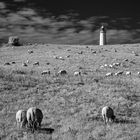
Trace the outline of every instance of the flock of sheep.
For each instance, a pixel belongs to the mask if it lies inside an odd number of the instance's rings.
[[[32,129],[30,130],[34,133],[35,130],[37,130],[41,128],[41,123],[43,118],[43,114],[41,110],[41,109],[35,107],[31,107],[27,110],[18,110],[16,114],[16,120],[18,129],[23,128],[27,128]],[[114,121],[116,117],[114,114],[114,112],[112,108],[108,106],[106,106],[102,108],[102,116],[105,124],[107,124],[109,122],[114,122]]]
[[[43,114],[40,108],[32,107],[27,110],[18,110],[16,114],[16,117],[17,127],[20,128],[26,127],[31,129],[32,133],[33,132],[38,129],[41,128],[41,123],[43,118]],[[108,106],[106,106],[102,108],[102,112],[101,113],[104,123],[106,124],[111,121],[112,122],[114,122],[116,117],[112,108]],[[121,65],[121,63],[115,63],[111,64],[108,65],[106,64],[100,66],[100,69],[102,69],[106,67],[113,68],[117,67]],[[117,76],[117,75],[121,75],[125,72],[123,71],[119,71],[115,73],[111,72],[105,74],[106,77],[114,75]],[[11,42],[8,44],[13,44],[13,42],[17,45],[19,45],[18,40],[19,42],[18,38],[15,38],[14,42],[12,38],[11,38],[9,42]],[[67,74],[67,71],[65,70],[61,70],[57,72],[59,73],[58,74],[64,75],[62,74]],[[50,71],[46,70],[41,73],[42,75],[46,74],[50,74]],[[81,75],[81,72],[77,71],[73,73],[76,76]],[[130,71],[126,71],[125,74],[127,75],[131,75],[132,72]],[[26,63],[23,63],[23,66],[28,66],[29,61],[28,59]],[[63,60],[63,57],[55,57],[53,58]],[[34,52],[32,50],[28,50],[28,53],[31,54]],[[32,65],[39,65],[39,62],[36,62]],[[10,63],[5,63],[5,65],[10,65]],[[77,54],[81,54],[84,52],[82,51]],[[139,75],[140,75],[140,72],[136,73]],[[95,51],[91,53],[96,53],[96,51]],[[127,59],[123,61],[128,61]],[[69,55],[66,57],[70,57]],[[11,63],[14,64],[14,63],[15,62]],[[69,49],[68,51],[70,51]],[[116,50],[115,51],[116,53]]]

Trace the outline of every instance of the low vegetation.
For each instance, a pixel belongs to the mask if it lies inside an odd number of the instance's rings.
[[[0,130],[0,138],[8,140],[133,140],[140,139],[140,108],[140,78],[137,74],[140,70],[140,55],[135,56],[130,52],[134,51],[139,54],[140,50],[139,44],[127,45],[128,44],[123,45],[93,46],[86,47],[86,46],[53,45],[49,44],[47,45],[40,45],[22,46],[13,48],[7,47],[2,47],[0,53]],[[15,117],[16,113],[19,109],[27,109],[32,106],[36,106],[42,110],[44,117],[42,123],[42,129],[35,132],[36,133],[31,133],[29,129],[18,129],[16,125],[16,121]],[[116,121],[107,125],[104,124],[101,114],[101,109],[107,105],[113,108],[116,117]],[[104,75],[108,72],[127,71],[132,71],[131,75],[122,74],[117,76],[113,75],[107,77]],[[100,66],[104,64],[110,64],[114,62],[119,62],[122,64],[114,68],[106,67],[100,70]],[[65,69],[68,73],[65,75],[58,75],[57,72]],[[50,70],[50,74],[41,75],[42,70]],[[12,65],[4,65],[5,62],[10,62],[15,60],[16,64]],[[28,59],[29,61],[27,68],[21,65]],[[65,58],[63,60],[55,59],[54,56],[61,56]],[[41,65],[35,66],[32,64],[38,60]],[[75,76],[74,71],[80,71],[81,75]],[[28,49],[34,50],[32,54],[28,54]],[[122,61],[127,58],[129,61]],[[79,54],[80,50],[84,53]],[[64,57],[70,54],[70,57]],[[70,48],[70,52],[66,50]],[[92,51],[96,51],[96,53],[92,53]],[[118,52],[114,51],[115,48]],[[49,62],[49,65],[45,64]]]

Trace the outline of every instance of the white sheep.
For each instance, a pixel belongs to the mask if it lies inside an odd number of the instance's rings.
[[[26,126],[27,122],[26,114],[26,110],[18,110],[16,114],[16,118],[17,126],[18,128],[22,128]]]
[[[34,65],[39,65],[39,62],[38,61],[33,64]]]
[[[137,75],[140,76],[140,72],[137,72]]]
[[[74,76],[78,76],[81,75],[81,72],[77,71],[75,73],[74,71]]]
[[[123,73],[123,71],[119,71],[115,73],[115,76],[122,75]]]
[[[100,69],[104,68],[103,64],[102,66],[101,64]]]
[[[43,118],[43,114],[41,110],[40,109],[35,107],[32,107],[28,109],[27,112],[27,116],[28,128],[29,126],[32,130],[33,133],[35,129],[36,131],[40,126],[41,128],[41,123]]]
[[[29,66],[25,63],[24,63],[21,65],[26,67]]]
[[[33,53],[33,50],[28,50],[29,55],[30,54]]]
[[[102,108],[102,116],[105,123],[105,124],[109,122],[109,121],[114,122],[114,121],[116,117],[114,114],[114,112],[112,108],[108,106],[106,106]]]
[[[111,64],[108,65],[110,66],[108,67],[113,68],[113,65]]]
[[[114,74],[111,72],[107,73],[106,74],[107,78],[108,76],[112,76]]]
[[[126,75],[131,75],[131,73],[132,72],[128,71],[127,70]]]
[[[58,74],[61,75],[66,75],[67,73],[67,71],[65,70],[62,70],[58,71]]]

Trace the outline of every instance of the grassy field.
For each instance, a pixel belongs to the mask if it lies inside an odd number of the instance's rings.
[[[140,44],[107,45],[103,46],[85,45],[66,45],[44,44],[34,44],[32,45],[27,45],[16,47],[8,47],[4,46],[0,48],[0,138],[6,140],[139,140],[140,138],[140,76],[136,73],[140,72]],[[20,109],[27,109],[32,106],[38,106],[43,112],[44,117],[42,123],[42,129],[33,134],[26,130],[18,130],[16,126],[15,114]],[[107,105],[111,106],[114,110],[117,119],[114,123],[105,125],[102,119],[101,112],[102,107]],[[112,68],[108,66],[102,68],[99,66],[106,64],[112,64],[115,63],[120,63],[120,65]],[[61,76],[57,74],[59,70],[66,70],[69,74]],[[50,70],[51,74],[41,75],[43,70]],[[81,71],[81,76],[74,76],[74,71]],[[120,71],[124,71],[122,75],[115,76],[114,73]],[[109,72],[113,72],[113,76],[104,76]],[[125,71],[132,71],[131,75],[126,75]],[[26,67],[21,64],[28,61],[28,62]],[[38,61],[40,65],[32,65]],[[32,50],[34,53],[28,53],[28,50]],[[8,61],[10,64],[5,65]]]

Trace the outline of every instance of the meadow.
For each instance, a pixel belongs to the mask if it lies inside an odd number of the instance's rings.
[[[106,45],[102,46],[94,45],[68,45],[46,44],[26,44],[22,46],[12,47],[3,44],[0,48],[0,139],[3,140],[139,140],[140,138],[140,75],[137,73],[140,72],[140,44],[128,44]],[[17,111],[20,109],[27,109],[32,106],[36,106],[42,110],[44,117],[42,123],[42,129],[33,134],[27,129],[17,129],[15,116]],[[104,124],[101,114],[102,107],[107,106],[105,105],[111,106],[114,110],[116,117],[116,121],[107,125]],[[67,70],[67,75],[58,75],[58,70]],[[82,76],[74,76],[74,71],[80,71]],[[120,63],[120,66],[110,67],[108,66],[113,63]],[[42,74],[40,73],[45,70],[49,70],[51,74]],[[119,71],[123,71],[123,74],[115,76],[114,73]],[[125,75],[126,71],[131,71],[131,75]],[[109,72],[113,72],[112,76],[105,76]],[[36,62],[39,62],[39,65],[32,65]],[[23,66],[22,63],[27,63],[27,66]],[[33,53],[29,53],[29,49],[33,51]],[[107,66],[101,68],[105,63]]]

